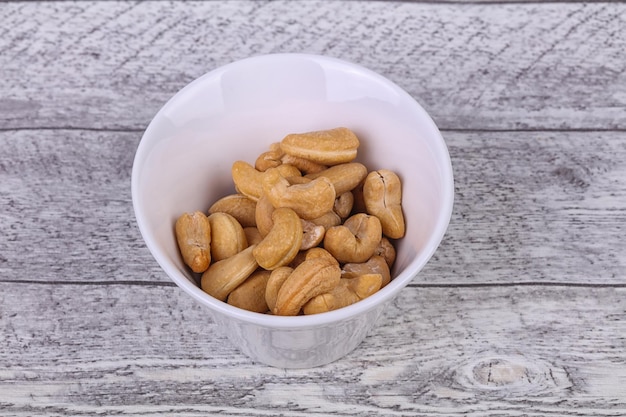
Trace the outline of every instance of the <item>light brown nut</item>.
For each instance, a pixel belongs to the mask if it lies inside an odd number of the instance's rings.
[[[244,231],[248,245],[255,245],[259,243],[260,243],[263,238],[259,231],[256,227],[244,227]]]
[[[263,180],[263,191],[274,207],[287,207],[292,209],[303,219],[308,220],[316,218],[332,210],[336,196],[334,188],[331,182],[327,179],[322,177],[305,184],[299,184],[291,185],[286,178],[281,175],[277,168],[271,168],[265,172]]]
[[[319,245],[322,241],[324,237],[325,231],[325,227],[317,225],[309,221],[301,219],[302,226],[303,230],[303,236],[301,245],[300,250],[307,250],[315,247]]]
[[[352,192],[354,199],[352,211],[352,214],[361,213],[366,213],[366,209],[364,200],[363,191],[363,182],[353,189]]]
[[[284,155],[284,153],[280,147],[280,145],[277,141],[276,143],[271,144],[269,150],[263,153],[258,156],[255,162],[255,168],[259,171],[263,172],[270,168],[279,166],[283,163],[281,159]]]
[[[237,192],[246,196],[254,201],[257,201],[263,192],[262,179],[264,173],[257,170],[245,161],[234,161],[231,171],[233,180]]]
[[[342,221],[341,217],[333,211],[329,211],[321,216],[310,220],[309,221],[319,226],[323,226],[327,230],[332,227],[340,225]]]
[[[284,178],[294,178],[301,177],[302,175],[299,169],[293,165],[292,165],[284,163],[275,168]]]
[[[348,191],[351,191],[365,179],[368,174],[367,168],[362,163],[352,162],[332,166],[323,171],[306,175],[307,178],[315,179],[323,176],[329,179],[332,183],[338,196]]]
[[[357,277],[348,279],[342,278],[339,283],[332,291],[315,297],[309,300],[303,307],[303,312],[305,315],[316,314],[334,310],[351,305],[368,297],[378,291],[381,287],[381,283],[382,279],[380,274],[366,274]]]
[[[242,226],[234,217],[229,214],[221,212],[217,212],[212,214],[208,217],[211,228],[211,233],[212,237],[211,244],[211,256],[213,261],[216,262],[230,257],[245,249],[248,245],[246,236]]]
[[[281,161],[285,164],[289,164],[296,167],[303,173],[307,174],[319,172],[329,168],[325,165],[319,164],[310,160],[298,157],[291,155],[285,154],[281,157]]]
[[[260,266],[265,269],[270,270],[289,264],[294,258],[298,252],[302,243],[303,233],[301,220],[298,216],[292,209],[282,207],[274,210],[272,215],[273,225],[272,229],[256,247],[253,253],[255,258]]]
[[[312,181],[312,179],[302,176],[288,176],[290,177],[286,177],[286,178],[290,185],[301,184],[306,184]]]
[[[379,218],[381,222],[384,234],[390,238],[394,239],[398,239],[403,237],[405,233],[405,223],[401,205],[402,197],[402,189],[400,179],[393,171],[382,169],[381,170],[370,172],[364,181],[363,190],[363,194],[365,206],[368,213]]]
[[[259,269],[250,276],[241,284],[230,293],[227,299],[228,304],[253,312],[264,313],[269,310],[265,299],[265,294],[266,288],[271,272]]]
[[[367,261],[371,257],[378,246],[382,237],[382,229],[381,224],[377,217],[368,215],[364,213],[358,213],[347,219],[343,225],[333,227],[327,230],[325,236],[323,246],[327,250],[341,263],[352,262],[358,263]]]
[[[337,264],[325,258],[313,258],[305,261],[297,267],[292,272],[280,288],[278,293],[274,310],[274,314],[284,316],[294,316],[298,314],[305,303],[312,298],[318,295],[331,291],[340,281],[341,272]]]
[[[255,220],[257,228],[261,235],[261,236],[265,237],[269,232],[273,226],[272,215],[275,209],[268,197],[264,193],[258,200],[256,205],[255,216]]]
[[[199,211],[191,213],[185,213],[178,218],[175,224],[175,233],[179,249],[185,264],[189,266],[193,272],[199,273],[203,272],[209,267],[211,260],[211,230],[209,221],[206,215]]]
[[[288,266],[284,266],[274,269],[271,273],[266,287],[265,294],[265,300],[269,309],[269,310],[273,312],[276,304],[276,301],[280,288],[287,279],[292,273],[294,268]]]
[[[258,267],[256,260],[253,255],[253,251],[256,246],[252,245],[242,251],[231,257],[214,263],[204,272],[201,278],[201,288],[210,295],[219,300],[225,301],[230,293],[251,275]]]
[[[388,238],[383,236],[379,245],[374,253],[374,255],[382,256],[385,260],[390,270],[395,261],[396,257],[396,252],[395,248]]]
[[[382,281],[381,288],[387,285],[391,279],[390,269],[384,257],[375,255],[363,263],[347,263],[343,265],[342,272],[342,278],[354,278],[362,275],[371,274],[380,274]]]
[[[359,145],[359,141],[355,134],[350,130],[344,127],[334,129],[287,135],[280,143],[281,149],[287,154],[306,159],[324,165],[335,165],[352,161],[356,156]]]
[[[332,254],[323,248],[319,247],[315,247],[310,249],[305,252],[305,260],[310,259],[320,258],[324,258],[329,260],[335,263],[339,266],[339,262],[334,258]]]
[[[211,214],[218,212],[223,212],[231,215],[244,227],[256,226],[255,216],[256,202],[253,200],[242,194],[232,194],[221,198],[217,201],[209,208],[208,213]]]
[[[354,197],[352,191],[348,191],[343,193],[336,198],[333,210],[342,220],[344,220],[349,217],[352,211],[353,206],[354,202]]]

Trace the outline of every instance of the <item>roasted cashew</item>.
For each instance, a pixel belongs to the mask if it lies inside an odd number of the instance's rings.
[[[231,172],[236,191],[246,196],[256,202],[260,197],[263,192],[262,182],[263,172],[259,171],[245,161],[235,161],[232,166]]]
[[[332,166],[323,171],[306,175],[307,178],[315,179],[321,177],[327,177],[333,184],[337,196],[352,190],[363,181],[363,180],[368,174],[367,168],[362,163],[352,162]]]
[[[363,196],[366,209],[368,213],[377,217],[381,222],[384,234],[390,238],[394,239],[398,239],[403,237],[405,233],[405,223],[401,205],[402,197],[402,191],[400,179],[393,171],[382,169],[381,170],[370,172],[364,181],[363,190]]]
[[[333,211],[329,211],[321,216],[310,220],[309,221],[319,226],[323,226],[327,230],[332,227],[340,225],[342,221],[341,217]]]
[[[354,197],[352,191],[348,191],[337,196],[334,205],[333,210],[342,220],[347,218],[351,213],[353,208],[354,202]]]
[[[271,273],[265,289],[265,300],[267,304],[269,311],[273,312],[276,304],[276,300],[280,289],[283,284],[291,274],[294,268],[288,266],[285,266],[274,269]]]
[[[323,246],[327,250],[341,263],[350,262],[365,262],[371,257],[378,246],[382,237],[382,229],[381,224],[377,217],[368,215],[364,213],[358,213],[347,219],[343,225],[330,228],[326,232]]]
[[[253,253],[256,260],[261,267],[268,270],[272,270],[285,265],[292,261],[298,252],[302,243],[303,233],[301,220],[295,212],[289,208],[282,207],[274,210],[272,216],[273,226],[269,232],[256,247]]]
[[[255,222],[258,230],[261,236],[265,237],[269,232],[273,226],[272,215],[275,209],[271,202],[264,193],[257,202],[255,210]]]
[[[335,165],[352,161],[356,156],[359,145],[359,140],[353,132],[346,128],[338,128],[334,129],[287,135],[280,143],[281,149],[287,154],[302,158],[324,165]]]
[[[266,286],[270,276],[270,271],[259,269],[251,275],[242,283],[230,293],[227,299],[227,303],[246,310],[260,313],[264,313],[269,310],[265,299]]]
[[[255,215],[256,202],[253,200],[242,194],[232,194],[221,198],[217,201],[209,208],[208,213],[211,214],[218,212],[227,213],[231,215],[244,227],[256,226]]]
[[[342,272],[342,278],[354,278],[362,275],[371,274],[380,274],[382,279],[381,288],[387,285],[391,279],[390,269],[384,257],[375,255],[363,263],[347,263],[343,265]]]
[[[364,299],[378,291],[381,287],[382,278],[380,274],[367,274],[352,278],[342,278],[337,286],[328,293],[324,293],[312,298],[303,306],[302,310],[305,315],[316,314],[330,311],[345,307],[353,304]]]
[[[302,173],[309,174],[319,172],[324,170],[328,168],[327,166],[299,157],[287,154],[284,154],[281,158],[282,163],[292,165],[299,169]]]
[[[204,272],[201,278],[201,288],[210,295],[222,301],[226,300],[231,291],[237,287],[251,275],[258,267],[256,260],[253,255],[253,251],[256,246],[252,245],[242,251],[231,257],[214,263]]]
[[[178,218],[175,224],[175,233],[179,249],[185,264],[189,266],[193,272],[199,273],[203,272],[209,267],[211,260],[211,230],[209,221],[206,215],[199,211],[192,213],[185,213]]]
[[[334,188],[331,182],[327,179],[323,177],[304,184],[299,184],[291,185],[287,179],[281,175],[277,168],[272,168],[266,171],[262,183],[263,191],[274,207],[287,207],[293,209],[302,219],[309,220],[318,217],[332,210],[336,196]]]
[[[302,226],[303,230],[303,236],[301,245],[300,250],[307,250],[314,247],[318,246],[322,241],[324,237],[325,231],[324,226],[317,225],[309,221],[301,219]]]
[[[280,143],[277,142],[270,145],[269,150],[263,153],[258,156],[255,162],[255,168],[259,171],[263,172],[270,168],[279,166],[283,163],[281,159],[284,155],[284,153],[280,147]]]
[[[211,256],[213,261],[216,262],[230,257],[245,249],[248,245],[246,236],[242,226],[234,217],[227,213],[217,212],[210,215],[208,219],[211,226]]]
[[[258,229],[259,228],[253,227],[246,227],[243,229],[246,237],[246,239],[248,243],[248,245],[251,245],[260,243],[263,238]]]
[[[339,283],[341,272],[338,265],[327,258],[319,257],[321,258],[308,259],[295,268],[279,289],[275,306],[273,310],[274,314],[285,316],[294,316],[298,314],[305,303],[312,298],[318,295],[330,291]]]
[[[389,268],[393,267],[396,257],[396,252],[395,248],[388,238],[383,236],[379,245],[375,251],[374,255],[382,256],[385,260]]]

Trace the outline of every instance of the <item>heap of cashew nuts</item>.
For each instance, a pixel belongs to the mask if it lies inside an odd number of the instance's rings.
[[[211,206],[207,215],[200,211],[184,214],[176,221],[175,230],[178,245],[185,263],[194,272],[201,273],[201,288],[210,295],[237,307],[256,312],[287,316],[327,312],[353,304],[371,295],[391,281],[390,271],[397,255],[392,242],[405,236],[405,224],[401,205],[402,195],[400,179],[393,171],[382,169],[369,172],[363,164],[354,161],[360,143],[355,134],[346,127],[328,130],[288,135],[257,158],[254,167],[245,161],[235,161],[232,167],[232,178],[237,192],[220,199]]]

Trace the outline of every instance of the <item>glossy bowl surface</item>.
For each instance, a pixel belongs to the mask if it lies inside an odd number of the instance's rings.
[[[217,68],[187,85],[164,105],[148,126],[137,149],[132,172],[132,197],[137,223],[147,246],[166,274],[185,292],[207,308],[207,313],[237,348],[254,360],[277,367],[294,368],[314,367],[335,361],[355,349],[375,324],[385,307],[421,270],[440,244],[450,221],[454,191],[452,168],[446,145],[439,131],[425,110],[407,93],[386,78],[358,65],[329,57],[301,54],[277,54],[252,57]],[[403,183],[403,206],[407,229],[406,236],[397,243],[397,259],[392,272],[393,281],[374,295],[352,306],[324,314],[294,317],[279,317],[244,311],[212,298],[199,288],[194,277],[183,264],[176,245],[173,228],[176,219],[185,211],[205,210],[220,197],[235,192],[231,177],[231,164],[236,160],[254,161],[271,143],[280,141],[286,134],[333,128],[342,125],[353,130],[361,141],[357,161],[364,163],[370,170],[386,168],[397,172]]]

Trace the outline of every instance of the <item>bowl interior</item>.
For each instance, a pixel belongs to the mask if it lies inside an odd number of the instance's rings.
[[[213,71],[191,83],[170,100],[155,117],[144,134],[136,155],[133,171],[133,201],[139,228],[153,256],[176,283],[203,303],[216,306],[216,301],[197,288],[194,279],[182,262],[173,233],[174,222],[184,211],[205,210],[219,197],[235,192],[230,172],[233,161],[244,160],[252,164],[258,155],[287,134],[345,126],[353,130],[361,140],[357,158],[371,170],[385,168],[395,171],[403,181],[403,206],[407,229],[406,236],[397,243],[397,259],[393,272],[395,280],[373,297],[388,298],[408,283],[424,265],[440,243],[450,218],[453,194],[452,172],[448,152],[439,132],[429,116],[409,95],[385,78],[358,66],[326,57],[288,54],[256,57],[233,63]],[[371,297],[371,304],[381,301]]]

